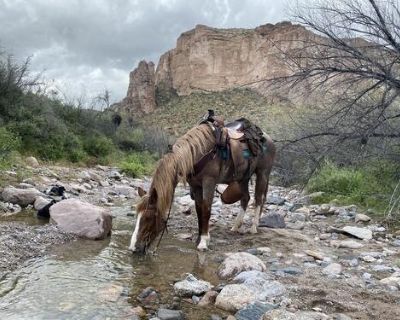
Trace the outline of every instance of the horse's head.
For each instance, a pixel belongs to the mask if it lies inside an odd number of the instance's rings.
[[[157,208],[157,193],[155,189],[151,190],[149,195],[146,195],[146,193],[143,189],[139,188],[138,191],[139,194],[142,198],[137,207],[137,218],[135,228],[132,236],[131,241],[129,248],[132,252],[144,254],[160,232],[162,231],[165,226],[166,222],[158,211]]]

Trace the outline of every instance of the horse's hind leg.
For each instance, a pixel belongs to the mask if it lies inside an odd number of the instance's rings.
[[[202,199],[203,191],[201,187],[198,188],[192,188],[191,190],[195,204],[196,212],[198,220],[198,237],[196,243],[197,246],[200,243],[202,231]]]
[[[256,176],[255,197],[255,206],[252,226],[250,230],[250,232],[254,234],[257,233],[257,229],[259,222],[259,221],[263,208],[266,199],[266,195],[268,190],[268,178],[269,174],[267,175],[262,171],[261,170],[258,172],[256,172]]]
[[[250,198],[248,188],[248,180],[246,183],[242,183],[241,185],[242,193],[241,204],[241,208],[240,212],[236,218],[234,224],[230,231],[237,232],[241,226],[242,225],[245,214]]]

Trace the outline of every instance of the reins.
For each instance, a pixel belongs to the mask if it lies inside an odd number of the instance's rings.
[[[174,190],[168,212],[167,218],[165,221],[165,225],[162,231],[156,246],[153,252],[154,255],[156,253],[158,249],[165,232],[166,230],[167,232],[168,223],[170,216],[173,203],[174,199],[175,189]],[[177,174],[175,174],[175,182],[177,178]]]

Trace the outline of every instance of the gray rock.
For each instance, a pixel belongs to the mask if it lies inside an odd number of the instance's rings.
[[[286,311],[286,310],[277,309],[268,312],[263,316],[262,320],[327,320],[331,319],[325,314],[319,312],[305,311],[298,311],[294,313]]]
[[[344,232],[360,239],[367,240],[371,240],[372,238],[372,231],[368,229],[364,228],[355,227],[351,226],[345,226],[343,229]]]
[[[196,279],[192,274],[188,274],[186,278],[185,279],[174,284],[174,292],[180,296],[185,296],[190,297],[194,295],[200,295],[208,291],[212,288],[212,285],[208,282],[201,280]]]
[[[222,320],[222,319],[219,315],[213,314],[210,316],[210,320]]]
[[[285,228],[286,226],[283,216],[277,213],[268,213],[268,214],[262,217],[259,222],[259,227],[278,228]]]
[[[279,205],[279,206],[284,204],[285,203],[285,199],[281,197],[277,196],[268,196],[267,199],[267,204]]]
[[[246,285],[242,284],[230,284],[232,285],[227,285],[223,288],[218,296],[217,296],[215,305],[220,308],[227,311],[234,312],[242,308],[256,300],[256,296]]]
[[[223,279],[226,279],[234,276],[239,273],[243,271],[255,270],[260,271],[265,271],[266,267],[264,263],[257,257],[251,254],[244,252],[240,252],[234,253],[229,254],[227,258],[221,264],[218,269],[218,276]]]
[[[373,271],[378,272],[393,272],[393,267],[382,265],[374,265],[372,268]]]
[[[258,271],[246,271],[241,273],[234,278],[234,281],[238,282],[248,287],[255,295],[258,300],[262,301],[268,298],[279,296],[284,294],[286,290],[284,286],[280,282],[271,280],[268,274]]]
[[[183,320],[184,318],[182,311],[178,310],[173,310],[161,308],[157,311],[157,317],[161,320]]]
[[[132,199],[136,197],[137,196],[137,192],[136,191],[133,187],[122,185],[115,185],[114,188],[116,194],[125,196],[126,197],[130,199]]]
[[[51,218],[63,231],[74,234],[87,239],[103,239],[111,233],[112,223],[112,217],[106,209],[75,199],[67,199],[59,202],[50,207],[50,214]]]
[[[332,263],[323,269],[323,273],[329,276],[335,276],[339,275],[342,271],[342,266],[338,263]]]
[[[330,243],[331,246],[339,248],[343,248],[358,249],[363,247],[364,245],[361,243],[354,240],[332,240]]]
[[[48,205],[51,201],[50,199],[42,197],[43,196],[39,196],[35,198],[34,206],[35,210],[39,210],[43,208],[44,206]]]
[[[261,319],[262,316],[267,312],[277,307],[278,306],[266,303],[256,302],[250,304],[236,312],[235,317],[238,320],[248,320]]]
[[[4,201],[7,202],[20,205],[21,207],[25,207],[34,203],[36,198],[37,197],[43,195],[43,194],[36,189],[34,188],[24,189],[20,189],[12,187],[6,187],[3,191],[1,196]]]
[[[280,270],[287,274],[294,275],[298,275],[303,273],[304,272],[300,269],[296,267],[287,267]]]
[[[218,294],[218,292],[211,290],[209,291],[207,291],[203,297],[200,300],[198,304],[200,306],[207,306],[213,304],[214,304],[216,298]]]
[[[357,214],[356,213],[355,220],[356,223],[361,222],[368,222],[372,219],[370,217],[364,214],[359,214],[361,213]]]

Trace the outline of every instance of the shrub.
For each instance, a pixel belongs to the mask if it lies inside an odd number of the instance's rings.
[[[97,158],[101,157],[105,157],[113,152],[115,149],[114,145],[112,140],[104,136],[96,135],[98,136],[94,136],[87,138],[84,144],[84,149],[87,153],[88,155],[93,156]]]
[[[2,159],[8,157],[11,152],[18,149],[20,145],[20,138],[16,135],[8,130],[4,127],[0,127],[0,159]]]
[[[133,153],[126,157],[119,165],[122,171],[123,172],[132,177],[137,177],[152,173],[155,163],[155,157],[150,154],[151,153],[145,152],[141,153]]]
[[[312,177],[307,184],[307,190],[310,192],[323,191],[323,195],[314,200],[318,203],[328,202],[336,198],[341,204],[357,204],[366,208],[373,208],[380,212],[384,211],[388,205],[392,194],[399,179],[399,165],[394,163],[381,161],[364,164],[362,167],[339,167],[327,161]]]

